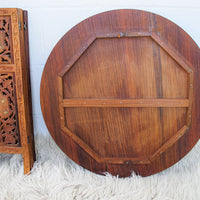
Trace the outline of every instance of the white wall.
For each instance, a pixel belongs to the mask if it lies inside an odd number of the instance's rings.
[[[43,69],[47,58],[54,46],[67,31],[79,22],[93,15],[104,11],[123,8],[140,9],[153,12],[161,15],[171,20],[185,30],[200,47],[200,0],[133,0],[98,0],[100,1],[92,0],[0,0],[0,7],[4,8],[9,7],[16,7],[28,10],[29,20],[29,41],[30,55],[31,81],[33,105],[33,110],[34,128],[35,132],[40,132],[44,134],[48,134],[48,132],[43,119],[40,106],[40,82]]]

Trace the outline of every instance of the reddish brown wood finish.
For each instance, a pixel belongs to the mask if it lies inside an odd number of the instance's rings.
[[[133,170],[144,177],[161,171],[171,166],[188,153],[198,140],[200,135],[200,105],[200,74],[199,70],[200,60],[200,50],[191,38],[179,27],[170,21],[160,16],[148,12],[136,10],[115,10],[96,15],[85,20],[68,31],[54,48],[47,61],[43,74],[41,84],[41,105],[44,118],[48,128],[53,138],[59,146],[69,157],[82,166],[96,173],[101,173],[107,171],[114,175],[129,176]]]
[[[30,84],[29,59],[28,40],[28,32],[27,25],[28,27],[27,12],[20,9],[12,8],[7,9],[0,9],[0,83],[0,153],[11,153],[22,154],[24,162],[24,173],[29,173],[35,159],[34,142],[33,134],[31,97]]]

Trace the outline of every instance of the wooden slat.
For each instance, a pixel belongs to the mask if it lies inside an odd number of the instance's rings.
[[[63,69],[58,75],[61,77],[65,75],[64,74],[68,72],[69,70],[73,65],[81,56],[89,47],[95,40],[97,38],[94,36],[90,38],[85,44],[74,56],[70,61]]]
[[[110,38],[119,37],[117,38],[126,37],[140,37],[145,36],[149,36],[152,34],[149,32],[114,32],[112,33],[98,33],[96,36],[96,38]]]
[[[188,86],[188,94],[189,104],[187,112],[187,118],[186,122],[187,120],[187,125],[189,126],[191,125],[192,115],[192,105],[193,91],[193,73],[190,73],[189,77]]]
[[[153,154],[150,158],[151,161],[155,160],[155,159],[168,149],[180,139],[185,133],[188,129],[188,126],[184,125],[186,126],[184,126],[172,137],[163,145]]]
[[[81,147],[93,158],[98,162],[101,163],[102,161],[102,160],[96,152],[92,149],[81,139],[75,134],[68,129],[69,128],[63,127],[62,128],[63,132],[67,133],[77,144]]]
[[[18,154],[22,154],[22,148],[20,147],[14,147],[10,146],[10,148],[7,144],[7,146],[0,146],[0,152],[3,153]]]
[[[128,158],[122,157],[124,158],[116,157],[106,157],[101,160],[104,160],[102,161],[106,163],[119,164],[123,164],[127,165],[132,164],[150,164],[151,162],[148,158],[144,157],[143,159],[143,157],[135,158]]]
[[[188,107],[189,105],[189,100],[187,99],[64,99],[62,102],[62,106],[65,107]]]
[[[64,109],[62,105],[63,93],[63,88],[62,79],[59,75],[58,78],[58,83],[59,87],[58,91],[59,97],[59,105],[60,115],[61,127],[64,127],[65,126],[64,117]]]
[[[11,64],[5,64],[7,65],[3,64],[5,65],[1,65],[0,69],[0,73],[5,73],[9,71],[10,72],[15,72],[16,68],[15,65]]]
[[[156,33],[152,33],[151,38],[159,44],[173,59],[180,65],[181,65],[181,66],[186,72],[191,73],[194,71],[188,66],[190,65],[186,64],[186,60],[179,54],[176,52],[175,51],[170,45],[165,43]]]

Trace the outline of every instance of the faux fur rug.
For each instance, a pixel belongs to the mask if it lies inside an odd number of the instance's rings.
[[[77,165],[69,159],[67,157],[56,145],[49,135],[37,134],[35,140],[37,159],[32,170],[31,175],[27,176],[23,175],[23,166],[22,157],[18,155],[0,154],[0,200],[200,200],[200,142],[194,147],[192,151],[177,164],[161,173],[145,178],[132,174],[132,176],[128,178],[122,178],[114,177],[108,174],[104,176],[97,175],[86,170]]]

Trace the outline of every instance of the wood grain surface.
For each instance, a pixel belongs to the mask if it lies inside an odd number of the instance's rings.
[[[40,94],[42,112],[48,129],[58,146],[73,160],[85,168],[97,173],[109,172],[114,175],[129,176],[132,171],[142,176],[152,175],[165,169],[176,163],[191,150],[198,140],[200,135],[200,74],[199,70],[200,60],[200,50],[188,34],[172,22],[155,14],[138,10],[115,10],[98,14],[83,21],[67,32],[57,44],[51,53],[46,63],[42,76]]]

